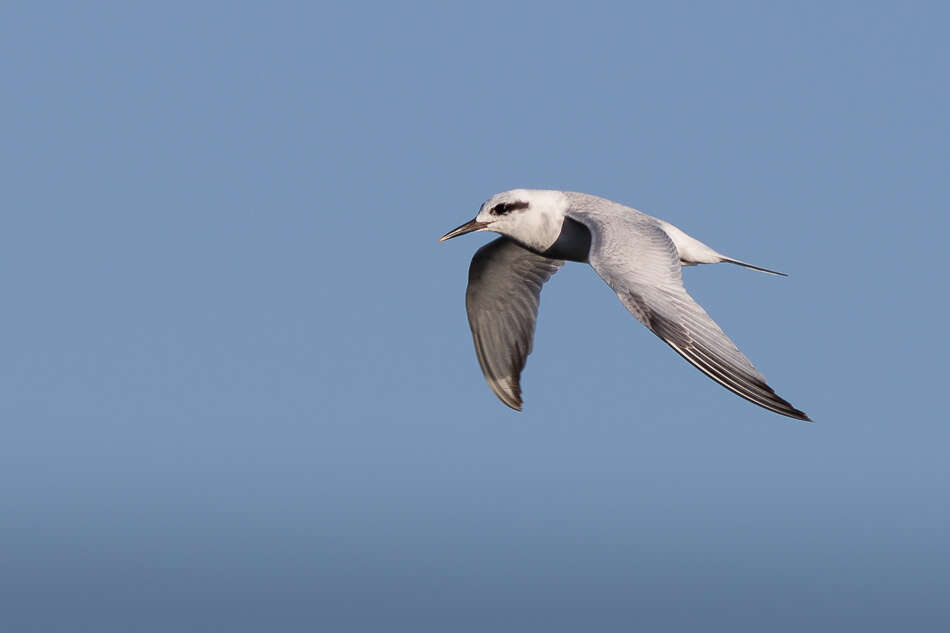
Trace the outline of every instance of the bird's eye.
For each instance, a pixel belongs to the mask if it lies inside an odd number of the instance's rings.
[[[495,205],[490,211],[492,215],[505,215],[515,210],[525,209],[529,207],[529,203],[525,201],[516,201],[514,202],[500,203]]]

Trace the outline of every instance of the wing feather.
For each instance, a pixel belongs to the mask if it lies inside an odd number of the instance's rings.
[[[809,420],[808,416],[777,395],[762,376],[731,340],[683,287],[680,259],[675,245],[655,219],[620,205],[608,206],[573,209],[570,217],[585,224],[593,235],[589,263],[615,292],[628,310],[679,354],[705,374],[734,393],[760,406],[780,414],[802,420]]]
[[[509,407],[520,411],[522,405],[520,376],[532,347],[541,290],[544,283],[563,265],[564,261],[541,257],[505,237],[501,237],[485,245],[476,252],[471,262],[466,297],[466,306],[477,357],[486,380],[497,397]]]

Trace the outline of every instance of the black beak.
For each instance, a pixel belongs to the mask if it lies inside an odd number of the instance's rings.
[[[469,222],[466,223],[447,233],[438,240],[441,242],[450,239],[454,237],[482,229],[488,226],[489,222],[480,222],[473,219]]]

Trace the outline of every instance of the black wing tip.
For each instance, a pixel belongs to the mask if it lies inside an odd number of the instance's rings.
[[[741,396],[753,403],[785,416],[810,423],[814,423],[811,419],[805,412],[794,407],[791,403],[777,395],[774,390],[766,382],[762,382],[758,385],[771,394],[771,398],[760,402],[739,394]]]
[[[799,419],[805,422],[812,423],[814,423],[814,420],[813,420],[806,414],[802,411],[797,410],[796,413],[799,414],[796,419]]]
[[[520,382],[518,381],[506,385],[503,381],[492,378],[486,375],[489,385],[496,396],[500,401],[508,407],[516,411],[521,412],[523,403],[521,393]]]
[[[503,397],[498,394],[496,394],[501,402],[511,409],[521,413],[522,409],[522,401],[520,397],[511,399]]]
[[[680,345],[678,340],[678,331],[675,323],[651,312],[648,316],[648,326],[652,330],[678,354],[710,378],[733,393],[758,406],[784,416],[808,422],[813,422],[806,414],[778,395],[764,380],[751,376],[744,376],[735,372],[712,351],[703,345],[684,338],[685,346]]]
[[[810,423],[814,421],[803,411],[796,408],[786,400],[778,395],[767,383],[759,381],[754,382],[769,395],[766,397],[761,396],[754,398],[744,394],[732,388],[724,383],[720,383],[728,389],[752,403],[769,410],[784,416]]]
[[[811,423],[813,422],[809,416],[803,411],[796,408],[789,402],[777,394],[766,382],[756,381],[757,385],[765,391],[770,396],[768,398],[756,399],[751,398],[733,390],[738,395],[755,404],[762,407],[784,416]]]
[[[777,412],[788,417],[809,423],[814,423],[814,421],[804,412],[793,408],[791,411],[785,412]]]
[[[513,392],[511,395],[511,402],[506,402],[507,405],[514,410],[520,412],[522,411],[523,399],[522,401],[520,385],[516,381]]]

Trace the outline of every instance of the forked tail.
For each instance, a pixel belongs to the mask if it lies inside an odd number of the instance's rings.
[[[786,277],[789,274],[753,265],[743,261],[723,256],[722,257],[721,261],[730,263],[745,267],[766,273]]]

